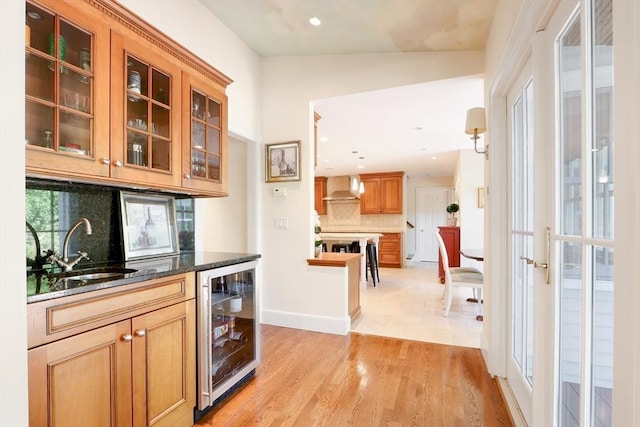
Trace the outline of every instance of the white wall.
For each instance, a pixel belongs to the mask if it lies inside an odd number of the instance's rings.
[[[458,172],[459,182],[457,192],[458,190],[460,208],[459,215],[459,221],[461,236],[460,248],[468,248],[484,248],[484,209],[478,207],[478,187],[484,187],[484,155],[475,153],[472,149],[460,151]],[[482,264],[476,262],[467,258],[461,256],[461,265],[482,268]]]
[[[0,269],[2,276],[0,283],[0,373],[0,425],[20,427],[28,426],[27,379],[26,300],[25,261],[25,246],[15,242],[25,242],[24,207],[25,188],[24,177],[24,128],[25,124],[24,101],[24,30],[25,5],[22,0],[0,1],[0,81],[0,91],[2,98],[0,105],[0,195],[3,207],[0,222]]]
[[[228,166],[229,172],[228,176],[229,182],[228,190],[229,196],[221,198],[206,198],[196,199],[196,228],[198,232],[195,236],[197,251],[247,252],[249,247],[248,232],[248,217],[250,209],[255,209],[255,203],[251,203],[253,198],[247,198],[248,190],[247,174],[248,158],[247,143],[229,137],[229,161]]]

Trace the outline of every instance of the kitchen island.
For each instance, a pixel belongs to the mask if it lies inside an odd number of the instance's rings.
[[[320,237],[325,241],[351,242],[358,241],[359,243],[361,254],[365,253],[367,241],[372,240],[376,247],[376,249],[379,245],[379,240],[383,235],[382,233],[368,232],[321,232]],[[366,287],[366,276],[361,273],[366,271],[366,257],[362,256],[360,261],[361,265],[360,272],[360,282],[363,287]]]
[[[342,293],[345,296],[347,313],[352,323],[360,313],[361,308],[359,294],[360,296],[359,283],[362,275],[358,259],[365,259],[362,253],[341,253],[323,252],[318,257],[307,259],[308,266],[313,266],[346,268],[346,293]]]

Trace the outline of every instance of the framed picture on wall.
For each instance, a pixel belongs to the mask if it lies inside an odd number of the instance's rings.
[[[138,193],[120,192],[122,226],[125,260],[130,260],[177,254],[179,250],[174,198],[170,196],[150,195]]]
[[[265,162],[265,178],[266,182],[297,181],[301,179],[300,170],[300,161],[301,157],[300,148],[300,141],[290,141],[292,142],[276,143],[266,145]]]

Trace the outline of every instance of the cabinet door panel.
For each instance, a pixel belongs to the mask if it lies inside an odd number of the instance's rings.
[[[165,58],[165,55],[151,44],[143,44],[112,31],[111,56],[111,174],[113,178],[129,182],[148,183],[173,187],[180,187],[180,108],[181,72],[178,66]]]
[[[379,179],[364,179],[363,177],[362,181],[364,184],[365,192],[361,194],[360,203],[360,210],[362,214],[375,214],[380,213],[380,183]]]
[[[130,331],[130,321],[123,321],[33,349],[28,351],[29,373],[30,426],[85,427],[91,419],[91,425],[102,426],[124,426],[131,425],[131,371],[130,344],[120,339]]]
[[[133,343],[133,385],[135,401],[134,406],[134,426],[143,426],[152,425],[178,427],[183,420],[191,420],[193,408],[195,404],[195,299],[184,303],[180,303],[132,319]]]
[[[381,202],[382,213],[391,214],[398,214],[402,213],[402,179],[396,177],[392,178],[380,178]]]
[[[26,106],[25,136],[26,140],[26,173],[40,174],[94,176],[109,176],[109,167],[101,162],[109,153],[109,120],[101,120],[99,115],[108,114],[109,96],[109,56],[109,30],[83,11],[83,7],[75,7],[63,2],[43,0],[41,6],[26,2],[26,11],[39,14],[43,19],[26,18],[31,32],[26,44],[25,82]],[[55,7],[56,13],[51,10],[45,7]]]
[[[227,139],[227,99],[223,88],[184,72],[182,80],[182,186],[214,195],[227,195],[227,166],[228,162]]]

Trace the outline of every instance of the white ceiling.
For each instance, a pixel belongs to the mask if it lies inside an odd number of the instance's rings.
[[[472,50],[483,50],[495,8],[495,0],[199,0],[260,56],[314,55]],[[329,139],[319,143],[316,175],[333,176],[371,172],[404,170],[410,176],[452,176],[457,160],[457,151],[472,146],[468,136],[464,134],[465,113],[468,108],[483,105],[483,82],[480,76],[469,77],[433,82],[316,101],[316,110],[322,117],[319,123],[318,135]],[[323,24],[315,28],[307,22],[312,15],[320,18]],[[365,169],[356,169],[360,163]]]

